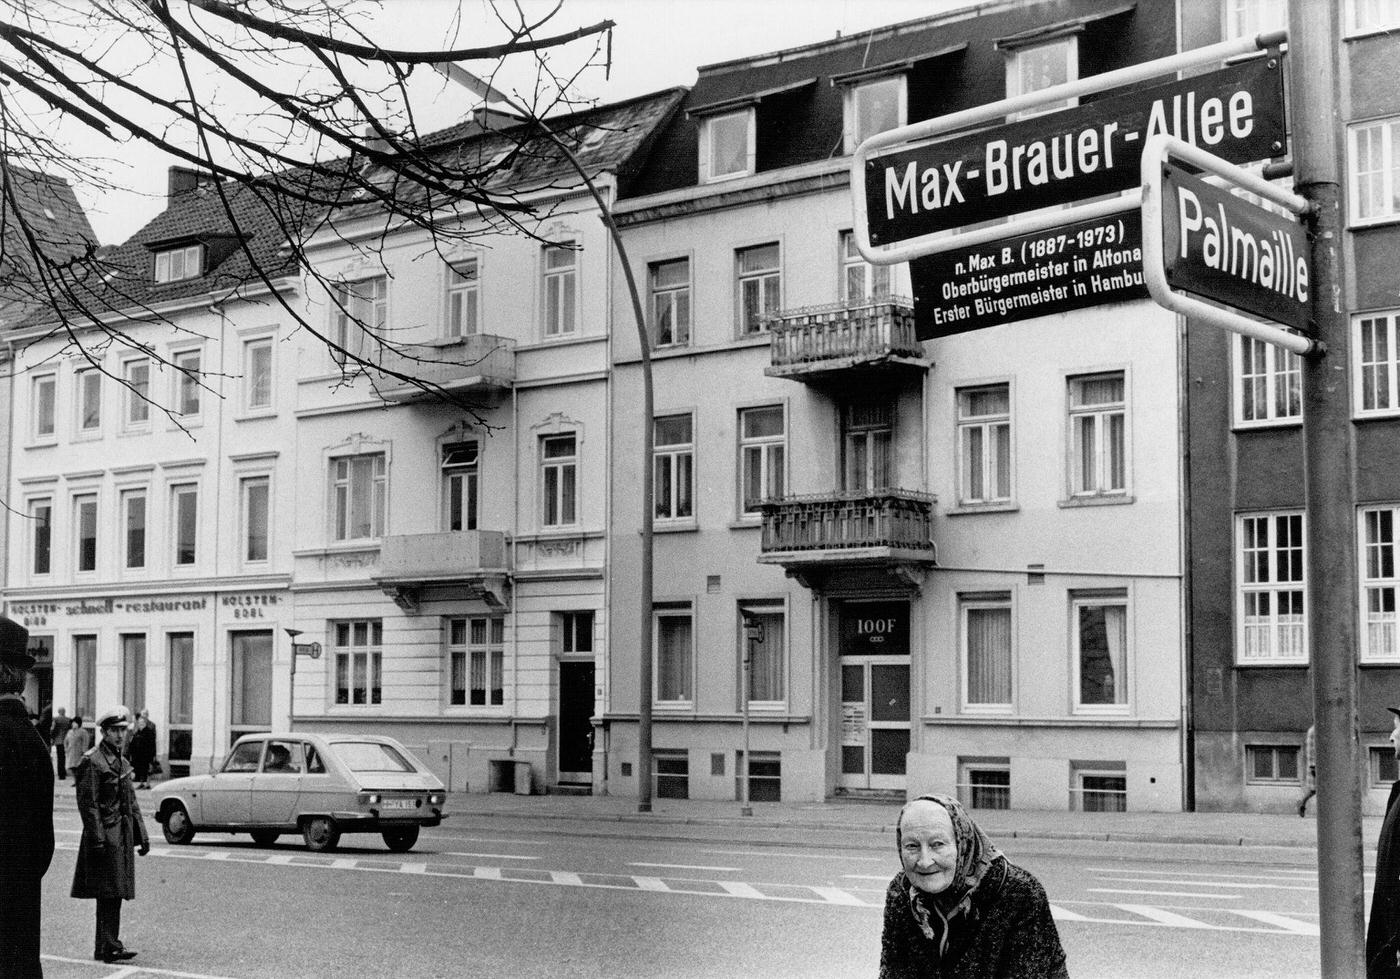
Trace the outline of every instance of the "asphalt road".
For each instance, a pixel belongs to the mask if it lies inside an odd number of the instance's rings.
[[[814,977],[875,976],[883,894],[896,863],[892,847],[867,835],[685,826],[641,827],[573,820],[454,819],[424,835],[410,854],[390,854],[377,836],[348,836],[334,854],[311,854],[293,837],[263,849],[246,838],[202,833],[191,846],[168,847],[152,822],[153,854],[138,861],[138,900],[125,905],[123,938],[142,954],[125,969],[91,962],[93,905],[66,897],[79,835],[77,816],[60,810],[56,818],[59,851],[46,881],[43,947],[48,979],[161,976],[222,977],[226,979],[344,979],[352,977]],[[1074,977],[1308,976],[1317,974],[1316,874],[1305,852],[1267,849],[1016,841],[1008,855],[1040,876],[1050,894]]]

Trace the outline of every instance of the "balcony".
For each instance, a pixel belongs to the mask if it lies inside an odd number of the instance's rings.
[[[820,588],[834,574],[868,569],[896,577],[906,585],[919,586],[927,568],[936,564],[936,547],[932,538],[932,513],[935,500],[930,494],[900,489],[876,489],[784,498],[763,503],[760,563],[780,565],[810,588]]]
[[[509,603],[510,570],[506,535],[499,531],[449,531],[436,533],[386,536],[382,539],[375,582],[405,611],[415,611],[424,600],[479,600],[494,608],[506,608]]]
[[[902,375],[912,379],[927,371],[930,365],[916,336],[912,303],[905,298],[888,297],[855,305],[839,304],[811,307],[778,313],[765,321],[771,336],[771,363],[764,374],[816,384],[857,382],[868,375]]]
[[[430,390],[408,383],[386,374],[381,382],[380,393],[384,400],[393,403],[407,403],[430,399],[434,396],[431,389],[439,388],[448,393],[475,396],[511,388],[515,381],[515,340],[487,334],[474,334],[438,344],[404,344],[393,350],[384,350],[379,362],[385,370],[422,380]]]

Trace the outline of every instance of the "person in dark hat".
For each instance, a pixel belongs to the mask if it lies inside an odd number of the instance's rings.
[[[1378,843],[1372,904],[1366,939],[1366,972],[1368,979],[1382,979],[1386,977],[1400,977],[1400,837],[1400,780],[1392,785]],[[1396,755],[1400,759],[1400,706],[1386,708],[1394,716],[1390,740]]]
[[[135,863],[133,852],[143,856],[149,852],[149,839],[133,786],[133,771],[121,754],[130,716],[126,706],[117,706],[99,715],[96,724],[99,734],[99,743],[84,754],[77,770],[77,799],[83,830],[71,891],[73,898],[96,899],[96,922],[94,959],[110,963],[129,960],[138,953],[125,947],[120,939],[121,903],[135,898]]]
[[[40,960],[41,884],[54,852],[53,811],[54,778],[47,748],[30,721],[23,695],[33,658],[27,651],[28,631],[9,618],[0,615],[0,882],[0,976],[24,979],[43,976]]]

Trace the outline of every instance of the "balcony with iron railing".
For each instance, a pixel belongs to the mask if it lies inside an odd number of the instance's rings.
[[[425,386],[408,383],[386,373],[379,389],[384,400],[398,404],[433,398],[434,388],[454,394],[481,394],[493,389],[508,389],[516,383],[515,340],[488,334],[473,334],[435,344],[403,344],[394,349],[384,349],[378,363],[387,371],[421,380]]]
[[[912,301],[901,297],[882,297],[858,303],[841,303],[779,312],[764,320],[771,337],[771,363],[765,370],[766,375],[812,383],[847,380],[853,375],[879,373],[918,376],[931,366],[916,335]]]
[[[873,489],[788,497],[762,502],[762,533],[759,562],[784,566],[790,574],[859,566],[874,566],[890,570],[927,567],[936,563],[936,548],[932,535],[933,495],[902,489]]]

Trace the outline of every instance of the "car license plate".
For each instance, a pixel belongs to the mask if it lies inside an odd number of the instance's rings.
[[[413,799],[383,799],[380,805],[380,809],[402,809],[409,810],[417,808],[417,800]]]

